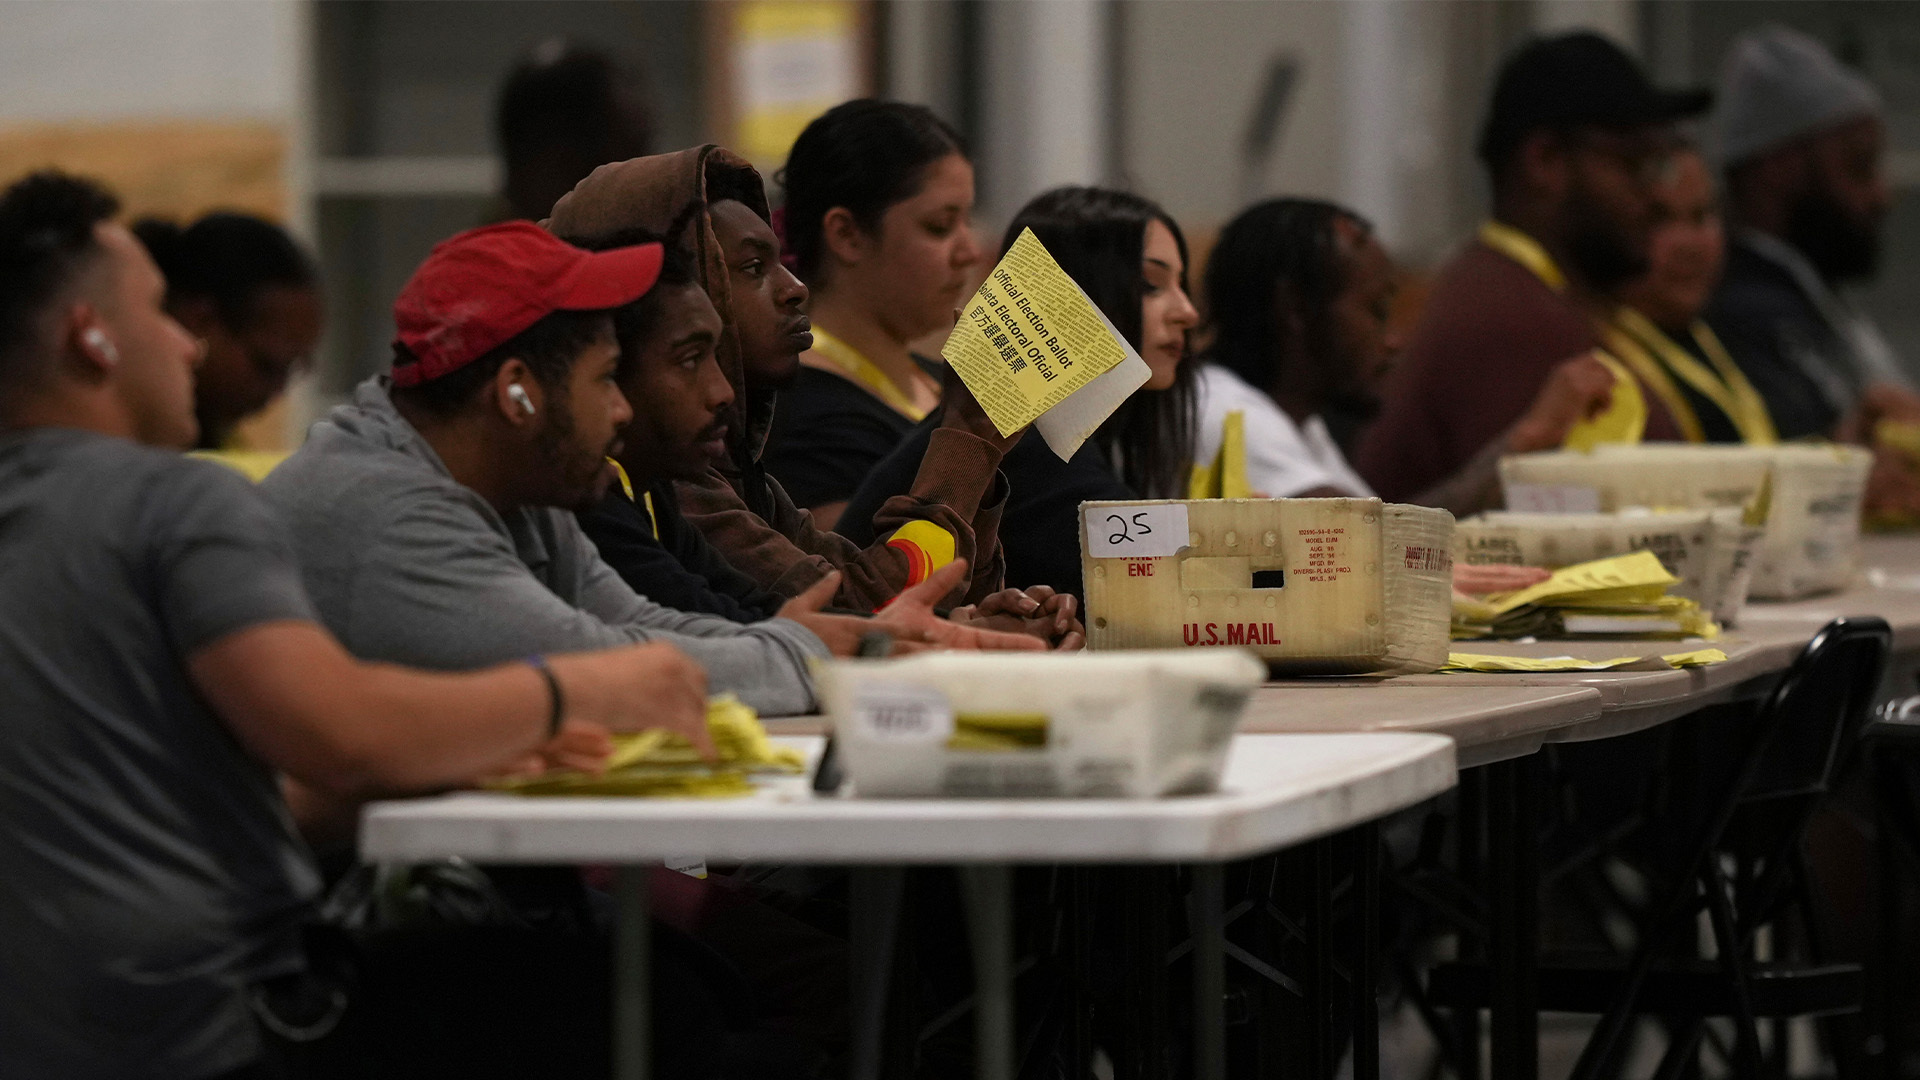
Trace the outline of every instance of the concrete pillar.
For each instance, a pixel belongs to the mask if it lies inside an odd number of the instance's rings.
[[[1424,255],[1447,242],[1448,216],[1443,205],[1448,194],[1441,144],[1446,131],[1447,14],[1443,6],[1415,0],[1355,0],[1342,6],[1341,49],[1340,200],[1370,219],[1389,250]]]
[[[1110,0],[1051,0],[1042,4],[1002,0],[984,4],[978,67],[979,137],[975,150],[980,173],[980,200],[982,222],[1002,223],[1035,194],[1057,185],[1098,183],[1108,178],[1112,156],[1111,69],[1113,20]]]
[[[963,87],[960,82],[961,52],[957,0],[895,0],[886,8],[886,84],[881,91],[889,98],[927,105],[949,123],[961,123]]]

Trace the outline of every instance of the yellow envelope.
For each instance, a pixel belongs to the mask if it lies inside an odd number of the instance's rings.
[[[1718,649],[1705,649],[1657,656],[1639,657],[1630,656],[1599,660],[1585,660],[1569,656],[1542,658],[1452,652],[1440,672],[1514,672],[1537,673],[1636,670],[1661,670],[1696,667],[1727,660],[1726,654]]]
[[[1611,370],[1615,379],[1609,406],[1598,416],[1580,421],[1570,430],[1563,443],[1565,449],[1587,452],[1600,444],[1638,444],[1642,439],[1647,419],[1647,407],[1637,379],[1621,362],[1604,352],[1595,349],[1593,355]]]
[[[1656,589],[1651,595],[1657,598],[1666,587],[1679,582],[1650,550],[1642,550],[1631,554],[1584,562],[1556,570],[1546,581],[1516,592],[1490,596],[1484,599],[1496,615],[1527,604],[1552,602],[1556,598],[1605,590],[1629,590]],[[1615,591],[1613,597],[1627,594]]]
[[[748,773],[772,771],[798,773],[804,770],[804,756],[794,749],[772,744],[755,712],[729,693],[710,699],[706,723],[716,751],[716,761],[705,761],[685,736],[659,729],[613,736],[614,748],[603,774],[558,770],[536,776],[504,778],[486,785],[493,789],[532,795],[617,795],[695,797],[729,797],[752,793]]]
[[[1236,499],[1253,497],[1247,473],[1244,412],[1235,410],[1227,413],[1223,419],[1221,448],[1211,463],[1195,465],[1187,498],[1192,499],[1210,499],[1217,498]]]

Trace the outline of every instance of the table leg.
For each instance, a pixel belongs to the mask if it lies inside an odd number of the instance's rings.
[[[1311,885],[1307,906],[1308,958],[1307,993],[1310,1007],[1308,1037],[1311,1068],[1313,1077],[1330,1077],[1337,1066],[1333,1034],[1335,1027],[1333,961],[1332,840],[1322,839],[1309,844],[1306,850],[1311,869]]]
[[[1486,795],[1487,767],[1466,769],[1460,773],[1456,808],[1456,863],[1460,880],[1484,896],[1490,893],[1484,858],[1487,818]],[[1478,1080],[1482,1073],[1480,1060],[1481,1030],[1478,1009],[1453,1009],[1449,1025],[1457,1060],[1453,1063],[1456,1073],[1465,1080]],[[1483,935],[1459,933],[1459,959],[1487,961],[1489,943]]]
[[[1193,955],[1195,1074],[1198,1080],[1226,1080],[1224,943],[1225,939],[1224,867],[1216,862],[1193,866]]]
[[[1011,868],[1005,865],[963,866],[960,875],[965,887],[975,979],[975,1032],[976,1077],[980,1080],[1014,1080],[1012,953]]]
[[[855,1080],[880,1080],[890,978],[892,972],[905,870],[897,867],[857,867],[850,872],[850,940],[852,1015],[851,1077]]]
[[[616,1080],[647,1080],[651,1070],[650,927],[649,866],[621,866],[616,875],[616,952],[614,970],[613,1035]]]
[[[1537,824],[1539,811],[1537,754],[1488,766],[1488,860],[1490,885],[1491,1065],[1492,1080],[1536,1080],[1538,1069],[1537,958],[1539,873]]]
[[[1090,1075],[1093,1041],[1090,990],[1094,981],[1091,966],[1095,938],[1094,921],[1098,906],[1095,877],[1102,872],[1094,867],[1068,866],[1059,871],[1065,876],[1068,901],[1067,937],[1067,974],[1062,996],[1067,1028],[1067,1075],[1077,1079]],[[1109,1046],[1106,1051],[1111,1055],[1115,1050]]]
[[[1378,871],[1379,844],[1378,825],[1372,822],[1356,827],[1349,834],[1354,860],[1353,873],[1357,947],[1352,958],[1353,1080],[1379,1080],[1379,1020],[1375,978],[1379,967],[1379,923],[1380,913]]]

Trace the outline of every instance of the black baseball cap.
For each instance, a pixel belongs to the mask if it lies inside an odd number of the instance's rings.
[[[1478,148],[1479,157],[1490,166],[1500,163],[1529,134],[1542,126],[1583,125],[1629,127],[1670,122],[1702,114],[1712,105],[1712,92],[1706,89],[1662,90],[1654,86],[1636,61],[1615,43],[1594,32],[1582,31],[1531,41],[1508,58],[1497,78]]]

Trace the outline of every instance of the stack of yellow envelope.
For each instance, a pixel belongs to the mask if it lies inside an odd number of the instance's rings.
[[[1454,638],[1599,636],[1618,637],[1717,637],[1720,627],[1694,600],[1668,594],[1668,587],[1680,583],[1651,551],[1643,551],[1577,564],[1556,570],[1547,580],[1519,591],[1475,597],[1456,594],[1452,627]]]
[[[714,761],[704,760],[684,736],[660,729],[614,736],[614,750],[603,773],[562,770],[529,777],[506,778],[489,784],[489,788],[529,795],[596,795],[696,797],[733,797],[753,792],[749,774],[765,772],[798,773],[804,770],[804,758],[797,750],[772,743],[754,711],[729,694],[711,699],[706,722],[717,753]]]

